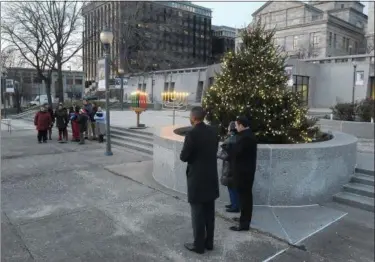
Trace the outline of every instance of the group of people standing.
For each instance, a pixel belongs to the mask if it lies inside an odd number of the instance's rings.
[[[228,136],[219,149],[219,138],[217,129],[204,123],[205,113],[202,107],[195,107],[191,110],[190,117],[190,121],[193,127],[186,135],[180,158],[183,162],[187,162],[186,176],[187,175],[188,198],[191,208],[192,224],[193,228],[194,242],[185,244],[185,247],[189,250],[201,254],[208,250],[212,250],[214,246],[215,210],[215,201],[219,196],[219,182],[217,164],[217,158],[222,159],[223,163],[222,175],[220,180],[222,184],[228,187],[231,201],[226,207],[228,212],[240,212],[240,217],[233,218],[238,224],[235,226],[231,226],[229,230],[238,231],[249,231],[252,217],[253,204],[252,189],[256,170],[257,148],[257,142],[255,137],[250,128],[250,120],[244,116],[238,117],[235,121],[231,122],[228,128]]]
[[[52,129],[55,124],[58,131],[58,140],[60,143],[64,143],[68,142],[68,125],[71,124],[72,142],[79,142],[79,144],[84,144],[86,139],[98,140],[100,144],[104,141],[105,127],[105,112],[94,104],[89,103],[87,100],[83,100],[83,107],[81,108],[76,105],[71,106],[68,110],[61,102],[58,106],[55,111],[47,104],[41,106],[40,111],[35,114],[34,123],[38,132],[37,138],[39,143],[47,143],[47,139],[52,140]]]

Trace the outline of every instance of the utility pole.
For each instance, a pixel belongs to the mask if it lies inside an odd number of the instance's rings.
[[[355,63],[353,63],[353,79],[352,94],[352,103],[353,107],[355,103],[355,95],[356,79],[357,64]]]

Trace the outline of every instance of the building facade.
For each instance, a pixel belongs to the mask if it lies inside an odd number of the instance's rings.
[[[306,59],[306,60],[295,59],[291,58],[286,62],[286,66],[291,72],[290,89],[296,92],[301,92],[302,98],[309,108],[320,108],[327,109],[339,103],[352,101],[352,93],[354,87],[355,100],[359,101],[367,97],[375,98],[374,57],[371,55],[367,54],[365,55],[358,55],[338,57]],[[128,86],[126,90],[127,95],[137,90],[141,90],[149,94],[152,101],[161,102],[161,92],[189,92],[188,100],[190,104],[201,103],[204,92],[214,84],[216,74],[221,73],[221,63],[208,66],[202,67],[170,70],[151,72],[150,73],[131,77],[128,82]],[[354,71],[353,62],[356,64],[356,71]]]
[[[14,85],[19,88],[19,92],[25,102],[33,100],[36,96],[41,95],[45,95],[46,91],[45,84],[37,77],[37,73],[35,69],[31,68],[11,67],[13,68],[7,68],[6,74],[4,75],[4,79],[12,80],[18,84]],[[64,98],[81,98],[84,91],[84,83],[85,81],[84,72],[80,71],[63,71],[63,78]],[[53,72],[52,75],[51,93],[52,97],[57,98],[57,93],[56,91],[58,86],[57,81],[58,77],[57,72]]]
[[[110,53],[112,64],[112,78],[121,67],[127,74],[141,71],[158,70],[168,68],[173,68],[207,64],[212,55],[211,36],[211,10],[188,2],[152,2],[115,1],[102,2],[91,2],[83,7],[83,15],[85,20],[83,58],[84,71],[88,80],[96,81],[98,59],[103,58],[103,49],[99,39],[100,31],[107,27],[114,31],[114,39]]]
[[[236,29],[231,27],[225,26],[214,26],[213,24],[212,29],[212,58],[214,63],[219,63],[221,59],[226,52],[233,51],[235,50]]]
[[[368,8],[368,23],[366,32],[366,36],[367,48],[369,53],[374,53],[375,43],[374,44],[375,29],[374,31],[375,23],[374,17],[375,9],[375,3],[370,1],[371,2],[368,2],[369,7]]]
[[[364,5],[358,1],[310,1],[307,3],[299,1],[282,2],[276,1],[269,1],[252,14],[253,18],[253,23],[259,21],[264,25],[266,29],[275,29],[275,43],[291,56],[302,59],[312,57],[324,57],[341,56],[366,53],[366,44],[365,37],[368,20],[367,16],[363,13]]]

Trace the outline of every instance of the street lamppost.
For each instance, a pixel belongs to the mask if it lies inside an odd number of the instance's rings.
[[[118,68],[118,74],[120,78],[120,91],[121,89],[120,93],[121,93],[120,95],[120,100],[121,108],[122,112],[124,108],[123,102],[124,104],[124,93],[123,78],[124,70],[120,68],[119,70]]]
[[[113,155],[112,151],[111,150],[110,129],[110,118],[109,97],[109,78],[110,72],[109,59],[110,61],[109,54],[110,56],[109,50],[113,40],[113,32],[108,29],[104,29],[100,34],[100,41],[102,42],[105,55],[105,85],[106,113],[106,150],[105,155],[109,156]]]
[[[5,68],[1,68],[0,74],[0,78],[1,96],[1,103],[2,107],[1,109],[4,113],[4,118],[6,118],[7,117],[6,112],[6,99],[5,95],[6,87],[5,85],[6,81],[6,72]]]
[[[354,61],[353,63],[353,79],[352,94],[352,105],[354,105],[355,101],[355,95],[356,79],[357,64]]]

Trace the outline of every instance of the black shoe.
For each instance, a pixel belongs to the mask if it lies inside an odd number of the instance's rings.
[[[249,231],[250,227],[236,226],[231,226],[229,229],[233,231]]]
[[[47,143],[47,140],[44,140],[43,143]]]
[[[231,219],[234,221],[237,222],[241,221],[240,220],[240,218],[236,217],[235,217]]]
[[[203,254],[204,252],[204,250],[198,250],[193,243],[188,243],[184,244],[184,247],[190,251],[200,254]]]
[[[88,139],[89,138],[85,136],[84,139]]]
[[[51,136],[50,138],[49,136],[49,140],[52,140]]]
[[[231,208],[232,206],[230,203],[229,205],[225,205],[225,208]]]
[[[241,211],[237,208],[228,208],[227,207],[226,212],[233,213],[238,213]]]
[[[210,251],[214,250],[213,249],[213,245],[211,244],[212,245],[206,244],[205,245],[205,249],[209,250]]]

